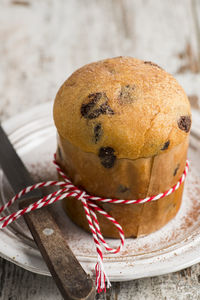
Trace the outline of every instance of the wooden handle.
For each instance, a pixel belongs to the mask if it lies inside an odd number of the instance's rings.
[[[24,215],[24,218],[43,257],[55,282],[61,293],[64,299],[73,300],[83,299],[91,300],[95,299],[95,288],[92,279],[87,275],[74,255],[68,245],[59,228],[47,207],[43,207],[43,208],[36,210]],[[21,208],[26,206],[30,204],[30,200],[25,200],[19,204]]]

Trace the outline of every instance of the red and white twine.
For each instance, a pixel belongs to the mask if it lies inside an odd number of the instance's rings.
[[[56,161],[56,157],[54,157],[54,163],[58,172],[62,177],[64,181],[50,181],[38,183],[25,188],[16,195],[7,203],[0,208],[0,213],[4,211],[22,196],[36,189],[44,187],[55,186],[61,187],[60,189],[50,194],[45,196],[41,199],[23,209],[21,209],[7,216],[0,217],[0,229],[4,228],[24,214],[51,204],[68,197],[73,197],[81,201],[83,206],[90,230],[91,230],[96,248],[98,261],[95,267],[96,275],[96,282],[97,292],[106,291],[106,281],[108,289],[111,285],[109,279],[106,274],[103,263],[103,254],[101,246],[102,244],[106,250],[111,253],[119,253],[124,244],[124,233],[122,228],[118,222],[104,210],[94,203],[94,201],[106,202],[108,203],[125,204],[144,203],[160,199],[169,195],[179,188],[184,181],[188,172],[189,164],[186,160],[186,165],[183,173],[179,181],[171,188],[163,193],[151,197],[147,197],[143,199],[131,200],[108,199],[92,196],[88,194],[74,185],[72,183],[63,172]],[[111,248],[106,242],[101,232],[96,213],[97,212],[102,215],[115,225],[118,231],[121,242],[119,246],[115,249]]]

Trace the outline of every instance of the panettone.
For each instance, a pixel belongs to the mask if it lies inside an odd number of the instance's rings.
[[[129,57],[118,57],[89,64],[76,71],[66,80],[57,93],[54,105],[54,118],[58,133],[58,143],[57,158],[63,169],[75,185],[83,188],[90,194],[108,198],[131,199],[143,198],[163,192],[175,184],[181,176],[185,166],[188,144],[188,137],[191,125],[191,117],[190,106],[187,96],[174,77],[152,62],[139,60]],[[106,203],[100,205],[122,225],[126,236],[137,236],[147,234],[160,228],[175,216],[180,206],[183,186],[169,196],[159,200],[143,204],[131,204],[127,205]],[[68,214],[73,221],[84,228],[89,229],[80,201],[70,198],[65,200],[64,206]],[[116,229],[104,217],[99,216],[100,224],[103,234],[110,237],[118,237]]]

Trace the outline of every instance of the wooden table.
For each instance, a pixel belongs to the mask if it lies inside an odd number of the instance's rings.
[[[3,120],[40,103],[53,99],[61,83],[77,68],[89,62],[104,58],[122,55],[137,57],[146,60],[154,61],[176,77],[184,88],[190,99],[193,106],[200,108],[200,1],[184,0],[171,0],[167,1],[153,0],[67,0],[48,0],[44,1],[22,0],[1,0],[0,5],[0,119]],[[182,271],[167,275],[119,283],[113,283],[112,290],[105,295],[97,296],[97,299],[115,300],[138,299],[200,299],[200,263]],[[48,277],[37,275],[24,270],[0,258],[0,300],[55,300],[62,299],[52,279]]]

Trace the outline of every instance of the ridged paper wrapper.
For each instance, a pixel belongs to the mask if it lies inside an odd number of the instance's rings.
[[[120,199],[139,199],[156,195],[167,190],[175,185],[180,178],[184,170],[186,162],[188,145],[188,137],[185,138],[184,142],[173,148],[153,157],[141,158],[133,160],[124,158],[116,159],[113,168],[105,168],[101,163],[97,154],[85,152],[73,145],[67,140],[58,135],[58,139],[57,160],[68,177],[69,177],[73,184],[83,189],[91,195],[105,198]],[[122,227],[126,237],[136,237],[149,234],[159,229],[169,222],[177,213],[181,204],[184,183],[177,190],[170,195],[158,200],[145,203],[131,204],[122,204],[95,202],[112,216]],[[72,221],[84,229],[89,231],[88,223],[81,202],[71,197],[63,199],[63,206],[67,214]],[[105,237],[119,238],[118,232],[114,225],[104,217],[97,213],[102,233]]]

